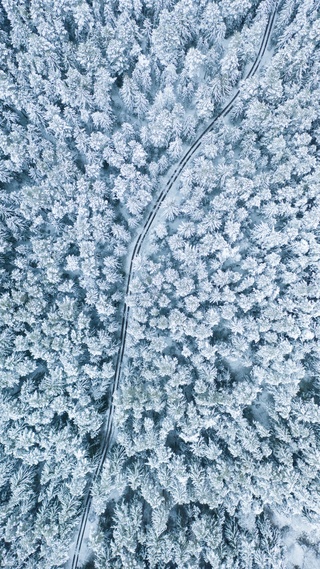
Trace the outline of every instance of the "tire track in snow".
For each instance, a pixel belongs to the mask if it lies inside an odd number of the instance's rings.
[[[118,388],[125,348],[127,333],[130,309],[125,299],[122,320],[120,338],[120,346],[117,358],[114,381],[111,394],[111,403],[108,415],[100,459],[91,481],[90,487],[87,491],[83,506],[83,511],[78,532],[73,554],[71,569],[77,569],[84,536],[85,534],[92,501],[91,488],[93,483],[97,480],[101,473],[109,448],[112,435],[112,422],[115,408],[114,395]],[[139,254],[144,241],[161,206],[175,182],[187,164],[198,149],[204,136],[211,131],[220,117],[225,117],[230,113],[241,90],[237,91],[229,102],[216,116],[190,147],[180,160],[174,170],[167,182],[164,188],[160,193],[153,207],[149,213],[138,237],[131,255],[130,264],[127,279],[125,298],[130,294],[130,285],[132,278],[134,260]],[[249,79],[257,73],[266,50],[272,31],[276,14],[278,2],[277,0],[272,11],[269,16],[267,25],[265,29],[258,53],[245,79]]]

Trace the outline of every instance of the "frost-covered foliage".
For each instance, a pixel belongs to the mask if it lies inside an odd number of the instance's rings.
[[[96,512],[106,512],[93,542],[100,559],[99,567],[212,567],[219,568],[318,567],[320,536],[319,486],[320,478],[319,403],[320,278],[319,95],[318,14],[312,2],[285,5],[277,20],[275,53],[262,74],[244,84],[230,120],[220,122],[214,132],[207,136],[198,157],[184,169],[178,192],[165,202],[152,236],[143,250],[132,288],[130,338],[127,344],[127,363],[118,393],[116,419],[117,441],[94,492]]]
[[[91,539],[95,568],[259,569],[319,566],[319,380],[319,144],[319,8],[317,0],[281,0],[272,37],[273,48],[258,74],[244,81],[246,67],[256,55],[273,2],[263,0],[0,0],[0,364],[1,368],[0,423],[0,566],[9,569],[51,569],[63,566],[68,560],[85,493],[96,465],[105,415],[109,408],[117,356],[130,246],[163,182],[163,176],[222,105],[235,86],[242,85],[230,119],[221,120],[204,140],[197,157],[186,165],[175,189],[160,209],[153,234],[145,242],[131,282],[130,313],[124,367],[116,400],[116,441],[93,488],[93,508],[100,521]]]

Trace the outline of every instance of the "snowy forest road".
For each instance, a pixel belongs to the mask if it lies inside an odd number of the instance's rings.
[[[86,533],[88,520],[92,501],[91,489],[93,482],[97,480],[101,473],[109,449],[112,436],[112,430],[113,418],[115,407],[114,396],[117,390],[121,373],[126,341],[129,318],[130,308],[125,300],[124,304],[120,337],[120,345],[116,363],[115,376],[112,388],[111,397],[111,403],[105,428],[105,433],[103,439],[101,455],[96,469],[93,476],[86,494],[83,506],[83,511],[72,555],[72,560],[71,569],[77,569],[84,537]],[[226,117],[232,109],[235,101],[241,90],[237,91],[226,106],[221,110],[194,142],[180,160],[167,182],[165,186],[157,198],[138,236],[134,247],[131,256],[127,280],[125,299],[130,293],[130,285],[132,278],[134,260],[140,252],[141,248],[163,202],[179,176],[199,147],[204,136],[213,129],[216,122],[222,117]],[[276,1],[270,14],[268,20],[260,46],[259,50],[253,63],[245,79],[252,77],[257,73],[268,45],[273,27],[277,9],[278,1]]]

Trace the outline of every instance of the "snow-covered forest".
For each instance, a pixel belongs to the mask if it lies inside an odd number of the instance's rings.
[[[320,2],[311,0],[0,0],[0,504],[0,568],[10,569],[320,569],[320,101]]]

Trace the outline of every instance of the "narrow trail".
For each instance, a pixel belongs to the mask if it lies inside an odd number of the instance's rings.
[[[130,310],[130,308],[125,300],[124,304],[120,337],[120,345],[116,364],[115,377],[112,389],[111,398],[111,403],[108,415],[100,459],[91,481],[84,500],[83,511],[74,548],[72,559],[71,569],[77,569],[81,550],[90,511],[92,501],[91,490],[92,485],[100,476],[109,448],[112,435],[112,425],[115,406],[114,395],[118,388],[121,373],[126,341]],[[240,90],[237,91],[226,106],[221,110],[194,142],[180,160],[158,197],[149,213],[141,230],[136,240],[131,256],[127,280],[125,299],[130,295],[130,286],[132,278],[134,260],[140,252],[141,248],[163,202],[174,184],[186,165],[193,156],[200,146],[203,138],[208,132],[212,131],[215,124],[221,117],[226,117],[232,109],[235,101],[239,95]],[[267,25],[265,29],[258,53],[245,79],[253,77],[257,72],[268,45],[273,27],[277,9],[278,1],[276,1],[272,11],[269,16]]]

